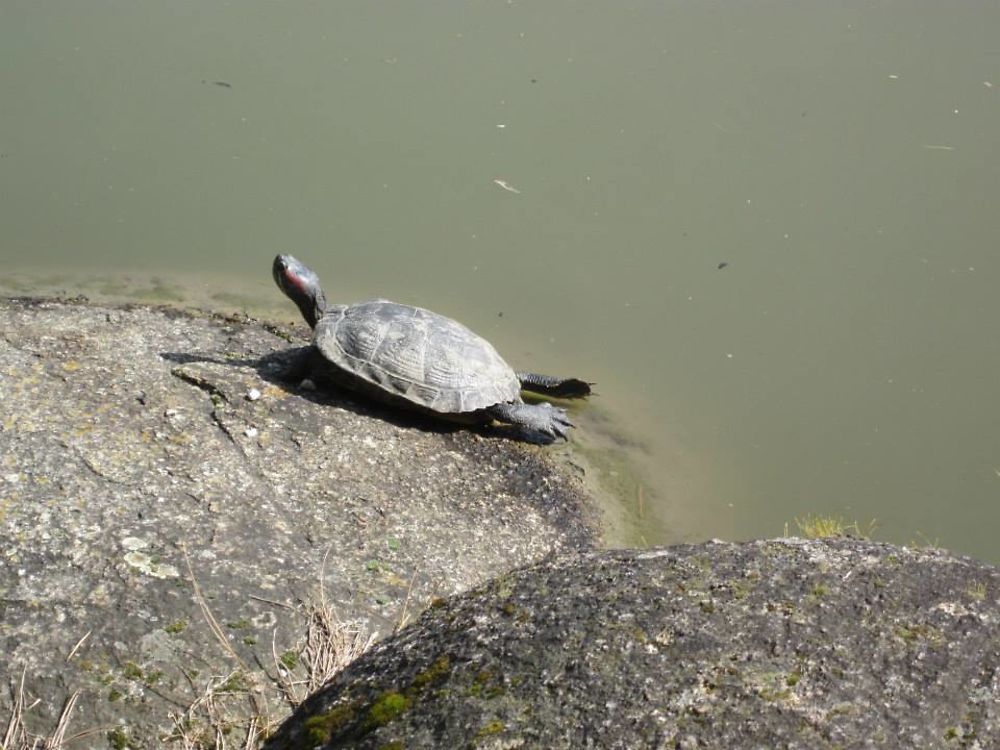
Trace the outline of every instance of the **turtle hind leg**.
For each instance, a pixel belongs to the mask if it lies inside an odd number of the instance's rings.
[[[559,398],[581,398],[591,395],[591,383],[575,378],[561,378],[544,374],[516,372],[522,388],[532,392]]]
[[[574,426],[563,409],[547,403],[529,404],[515,402],[495,405],[486,409],[485,413],[497,421],[521,427],[525,438],[533,442],[552,443],[558,436],[567,439],[567,431]]]

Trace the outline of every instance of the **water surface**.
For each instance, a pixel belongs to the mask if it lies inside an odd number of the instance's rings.
[[[935,544],[1000,562],[993,530],[1000,527],[1000,446],[997,439],[1000,198],[1000,4],[984,2],[569,2],[247,2],[225,3],[6,2],[0,27],[0,254],[5,292],[47,289],[245,307],[290,321],[296,314],[269,282],[269,263],[275,252],[291,252],[317,267],[333,301],[385,296],[451,314],[490,338],[516,366],[598,380],[600,397],[580,415],[575,445],[598,467],[590,477],[615,493],[626,508],[618,537],[646,543],[776,535],[810,512],[877,524],[876,538]]]

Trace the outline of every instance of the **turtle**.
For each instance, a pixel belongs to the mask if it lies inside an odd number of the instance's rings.
[[[291,255],[280,254],[274,259],[272,271],[276,284],[297,306],[313,332],[313,346],[293,371],[301,374],[305,368],[332,382],[391,405],[403,407],[443,419],[470,424],[506,423],[520,428],[525,439],[548,443],[559,437],[567,439],[567,430],[574,426],[563,409],[546,402],[529,405],[520,398],[522,389],[550,397],[577,398],[590,395],[592,384],[577,378],[562,378],[534,373],[514,372],[489,342],[455,320],[429,310],[379,298],[348,305],[328,305],[316,273]]]

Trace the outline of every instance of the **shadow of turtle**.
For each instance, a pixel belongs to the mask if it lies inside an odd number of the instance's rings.
[[[462,430],[468,430],[486,437],[500,438],[530,443],[553,442],[549,440],[542,441],[512,425],[485,423],[444,414],[430,413],[400,397],[385,393],[373,385],[368,393],[357,387],[357,383],[343,383],[312,346],[300,346],[273,352],[257,357],[223,357],[187,352],[159,352],[160,358],[178,365],[204,363],[253,369],[262,380],[319,406],[340,408],[358,415],[382,420],[398,427],[417,429],[427,433],[450,434]]]

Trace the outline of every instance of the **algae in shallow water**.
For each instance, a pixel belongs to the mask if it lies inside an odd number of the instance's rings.
[[[607,541],[613,546],[650,546],[645,534],[650,528],[652,512],[656,504],[647,486],[641,480],[625,452],[605,444],[590,445],[582,441],[573,445],[586,466],[586,479],[598,496],[608,498],[604,503]]]

